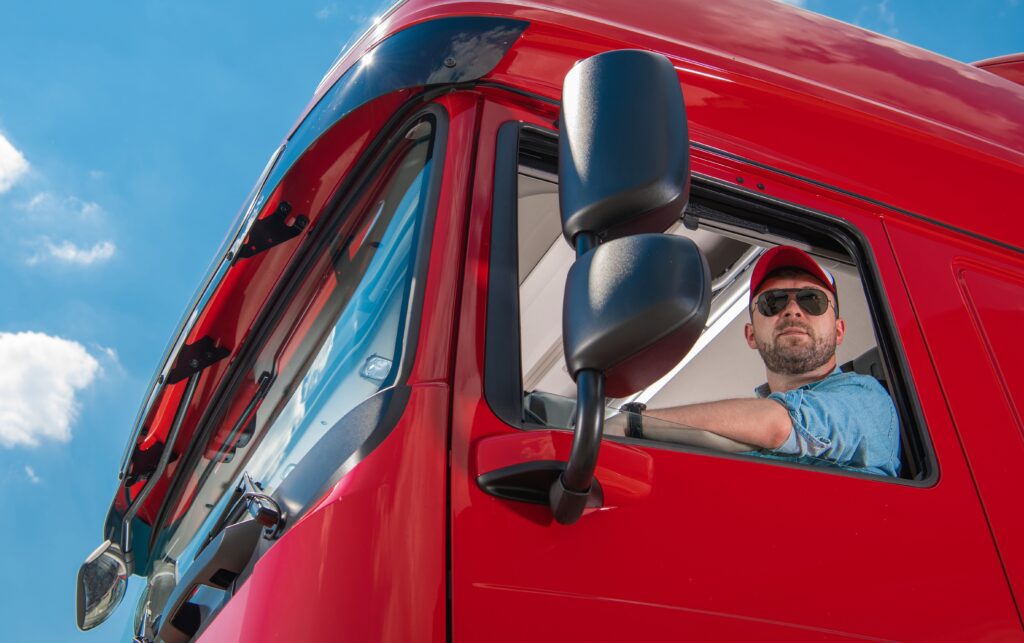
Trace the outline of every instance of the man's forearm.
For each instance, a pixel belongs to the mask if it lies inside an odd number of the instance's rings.
[[[773,449],[782,445],[792,432],[792,423],[786,409],[776,401],[765,399],[735,399],[658,409],[648,409],[646,415],[690,427],[703,429],[734,440],[763,448]],[[653,431],[644,431],[651,439],[658,439],[658,435]]]

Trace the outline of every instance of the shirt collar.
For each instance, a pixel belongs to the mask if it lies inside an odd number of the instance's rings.
[[[828,378],[842,373],[841,369],[837,365],[831,373],[820,380],[798,387],[800,389],[810,389],[817,386]],[[753,389],[758,398],[766,398],[772,393],[767,382],[766,382]]]

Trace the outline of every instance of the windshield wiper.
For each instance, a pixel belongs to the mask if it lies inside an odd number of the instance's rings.
[[[246,494],[262,493],[262,488],[251,477],[247,472],[243,472],[243,478],[241,482],[232,493],[225,510],[211,529],[197,552],[197,556],[223,529],[226,525],[235,523],[241,517],[237,507]],[[217,461],[221,459],[234,438],[251,420],[254,413],[266,395],[274,379],[273,374],[264,371],[259,378],[259,387],[234,425],[212,461]],[[212,471],[213,467],[206,467],[196,487],[201,488]]]

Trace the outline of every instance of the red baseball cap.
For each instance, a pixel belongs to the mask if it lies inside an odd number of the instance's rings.
[[[750,298],[753,299],[764,280],[774,271],[783,268],[794,268],[808,273],[828,288],[833,294],[837,294],[835,280],[833,276],[805,252],[792,246],[778,246],[768,250],[759,259],[752,272],[750,286]]]

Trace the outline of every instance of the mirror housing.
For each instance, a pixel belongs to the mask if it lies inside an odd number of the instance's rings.
[[[549,489],[549,505],[556,522],[569,525],[579,519],[594,494],[593,476],[602,439],[606,395],[620,397],[633,393],[663,376],[688,352],[702,331],[710,308],[711,290],[706,260],[690,240],[658,234],[674,223],[686,207],[690,185],[689,141],[682,89],[673,65],[663,56],[637,49],[605,52],[577,63],[566,77],[563,88],[559,143],[559,196],[563,235],[576,250],[577,258],[567,278],[563,311],[563,340],[567,367],[577,385],[577,403],[572,448],[563,472]]]
[[[642,50],[619,50],[602,53],[577,63],[565,77],[559,128],[559,197],[564,237],[575,247],[575,236],[586,231],[605,241],[637,233],[662,232],[679,218],[687,202],[690,188],[689,145],[685,108],[679,79],[672,64],[663,56]]]
[[[563,309],[563,336],[565,359],[570,374],[575,380],[579,372],[586,369],[602,372],[605,377],[605,396],[624,397],[649,386],[678,364],[695,343],[703,330],[709,313],[712,294],[709,269],[705,258],[693,241],[684,237],[660,234],[644,234],[617,239],[600,245],[578,258],[570,269],[566,282]]]
[[[113,612],[124,597],[129,573],[127,563],[119,545],[107,540],[85,560],[80,568],[77,579],[77,626],[83,631],[91,629],[104,622]]]

